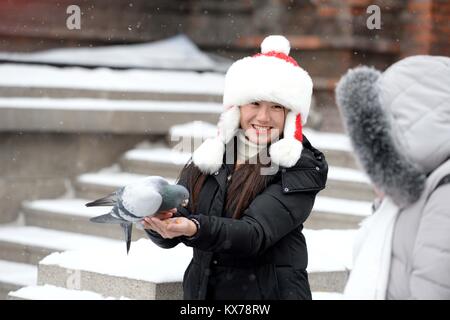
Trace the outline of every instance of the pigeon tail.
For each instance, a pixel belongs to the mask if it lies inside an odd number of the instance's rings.
[[[114,206],[117,202],[117,195],[115,192],[110,194],[109,195],[104,197],[85,204],[86,207],[101,206]]]
[[[126,243],[127,255],[128,255],[131,243],[132,229],[132,223],[121,223],[121,226],[124,232],[124,235]]]

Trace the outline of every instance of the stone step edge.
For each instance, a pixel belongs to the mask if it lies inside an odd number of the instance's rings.
[[[51,285],[34,285],[20,288],[13,290],[8,293],[8,300],[118,300],[116,299],[125,300],[131,300],[127,297],[121,297],[117,298],[104,296],[96,292],[83,290],[83,291],[64,288]]]
[[[157,283],[139,279],[134,279],[122,276],[115,276],[97,272],[73,269],[68,268],[57,265],[44,264],[40,263],[39,268],[38,285],[49,284],[61,287],[72,288],[98,292],[104,295],[115,297],[126,296],[135,299],[148,299],[152,300],[167,299],[182,299],[182,281]],[[311,290],[325,292],[342,292],[345,286],[348,277],[349,271],[341,270],[343,271],[327,271],[319,272],[317,271],[308,273]]]

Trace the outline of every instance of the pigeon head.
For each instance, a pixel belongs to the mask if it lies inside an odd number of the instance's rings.
[[[189,192],[184,186],[180,185],[167,185],[161,190],[161,194],[163,199],[163,203],[161,206],[161,210],[167,210],[178,207],[180,205],[184,207],[188,204],[189,200]]]

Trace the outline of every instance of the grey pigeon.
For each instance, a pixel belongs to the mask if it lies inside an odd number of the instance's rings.
[[[189,200],[189,192],[184,186],[178,185],[171,185],[163,178],[159,176],[149,176],[138,181],[120,188],[107,196],[85,204],[87,207],[100,206],[113,206],[112,210],[107,214],[102,215],[91,218],[90,221],[97,223],[105,223],[120,224],[124,232],[126,243],[127,254],[128,254],[131,242],[132,228],[133,223],[140,222],[144,217],[153,215],[161,211],[166,211],[177,207],[181,205],[186,206]]]

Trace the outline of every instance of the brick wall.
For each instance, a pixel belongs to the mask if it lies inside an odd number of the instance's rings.
[[[430,53],[434,55],[439,55],[450,56],[450,1],[446,0],[434,0],[431,11],[432,17],[432,31],[433,37],[431,38]]]
[[[403,36],[401,46],[401,57],[419,54],[426,54],[450,56],[450,2],[446,0],[410,0],[403,14]]]

